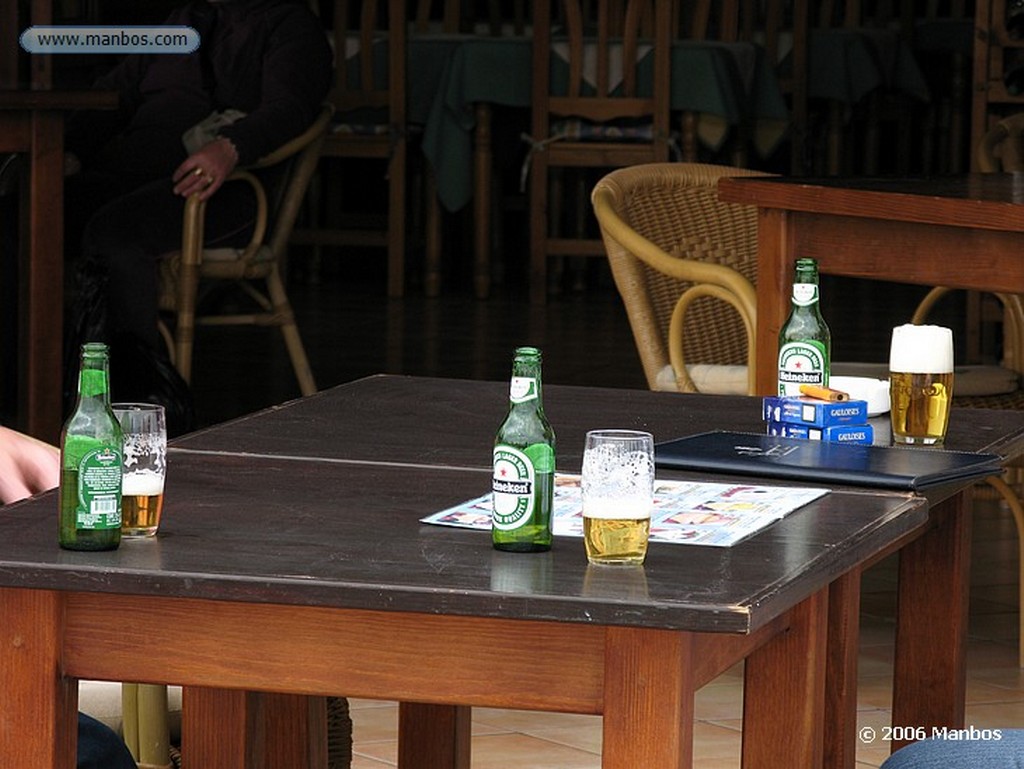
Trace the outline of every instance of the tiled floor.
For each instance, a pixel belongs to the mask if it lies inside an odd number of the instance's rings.
[[[545,350],[545,382],[644,388],[645,383],[621,304],[605,278],[583,294],[566,294],[537,309],[525,302],[522,286],[498,287],[488,302],[473,301],[464,287],[448,285],[442,298],[424,299],[414,283],[405,301],[383,299],[381,275],[362,285],[326,268],[323,284],[292,283],[292,297],[318,382],[322,388],[378,372],[488,379],[506,379],[514,345],[532,343]],[[971,607],[967,723],[980,727],[1024,726],[1024,677],[1017,666],[1017,535],[1011,516],[993,500],[979,500],[976,507]],[[207,329],[198,334],[194,386],[202,419],[215,423],[298,395],[283,345],[270,330]],[[474,713],[473,769],[587,769],[600,766],[600,720],[596,717],[476,709]],[[893,561],[884,561],[865,574],[860,672],[859,725],[880,729],[889,722],[895,571]],[[698,695],[695,756],[699,768],[739,766],[742,670],[738,667],[704,688]],[[871,355],[884,341],[893,307],[913,305],[863,287],[829,286],[827,316],[846,359],[878,360]],[[396,764],[397,706],[393,703],[362,700],[351,703],[354,726],[354,769],[378,769]],[[858,745],[859,767],[877,767],[888,753],[888,744],[878,738]],[[936,628],[936,643],[942,643],[942,628]],[[858,319],[870,318],[870,330]]]

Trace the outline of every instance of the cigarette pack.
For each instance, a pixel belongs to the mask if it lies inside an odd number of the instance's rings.
[[[763,412],[765,421],[781,422],[822,428],[837,425],[864,425],[867,421],[868,415],[867,402],[863,400],[851,400],[840,402],[830,402],[804,397],[790,397],[768,396],[763,399]]]
[[[873,443],[873,428],[870,424],[852,425],[838,425],[822,428],[783,422],[768,421],[767,426],[767,435],[841,443],[868,445]]]

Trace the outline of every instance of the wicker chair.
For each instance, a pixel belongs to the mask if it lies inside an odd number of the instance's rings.
[[[162,323],[161,328],[176,367],[186,382],[190,381],[195,325],[273,325],[281,329],[302,394],[310,395],[317,389],[281,276],[281,271],[293,225],[318,161],[320,149],[332,112],[331,106],[325,106],[317,120],[302,134],[260,160],[250,169],[236,170],[230,178],[243,180],[253,188],[258,204],[256,224],[250,243],[243,249],[203,249],[205,203],[193,195],[186,203],[181,250],[164,258],[161,265],[161,310],[174,315],[174,334]],[[200,279],[236,282],[259,306],[255,313],[227,315],[196,315]],[[270,195],[252,171],[284,164],[288,171],[275,194]],[[267,294],[256,289],[252,281],[263,281]]]
[[[765,174],[742,169],[691,163],[652,163],[612,171],[597,184],[591,197],[616,285],[623,300],[649,387],[654,390],[754,394],[754,344],[756,325],[756,209],[722,202],[717,199],[717,181],[723,176],[752,176]]]

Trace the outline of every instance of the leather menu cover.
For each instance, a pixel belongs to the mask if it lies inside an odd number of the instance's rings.
[[[847,444],[787,438],[761,434],[714,431],[658,443],[655,448],[655,459],[657,467],[684,470],[702,470],[711,472],[904,490],[918,490],[951,481],[1000,474],[1002,458],[994,454],[963,452],[917,447],[897,447]]]

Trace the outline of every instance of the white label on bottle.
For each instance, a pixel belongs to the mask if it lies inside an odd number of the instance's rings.
[[[493,452],[493,477],[492,481],[493,503],[492,525],[499,530],[513,530],[524,524],[532,514],[534,505],[535,467],[527,455],[519,449],[506,445],[497,445]]]
[[[793,303],[799,306],[808,306],[814,303],[818,300],[818,288],[817,284],[809,283],[794,283],[792,297]]]
[[[783,345],[780,349],[778,363],[778,395],[783,396],[800,396],[800,385],[806,384],[810,385],[827,386],[826,360],[823,347],[818,343],[809,340],[802,342],[793,342]]]
[[[510,400],[514,403],[521,403],[536,399],[538,395],[537,380],[532,377],[518,377],[512,376],[510,384]]]

